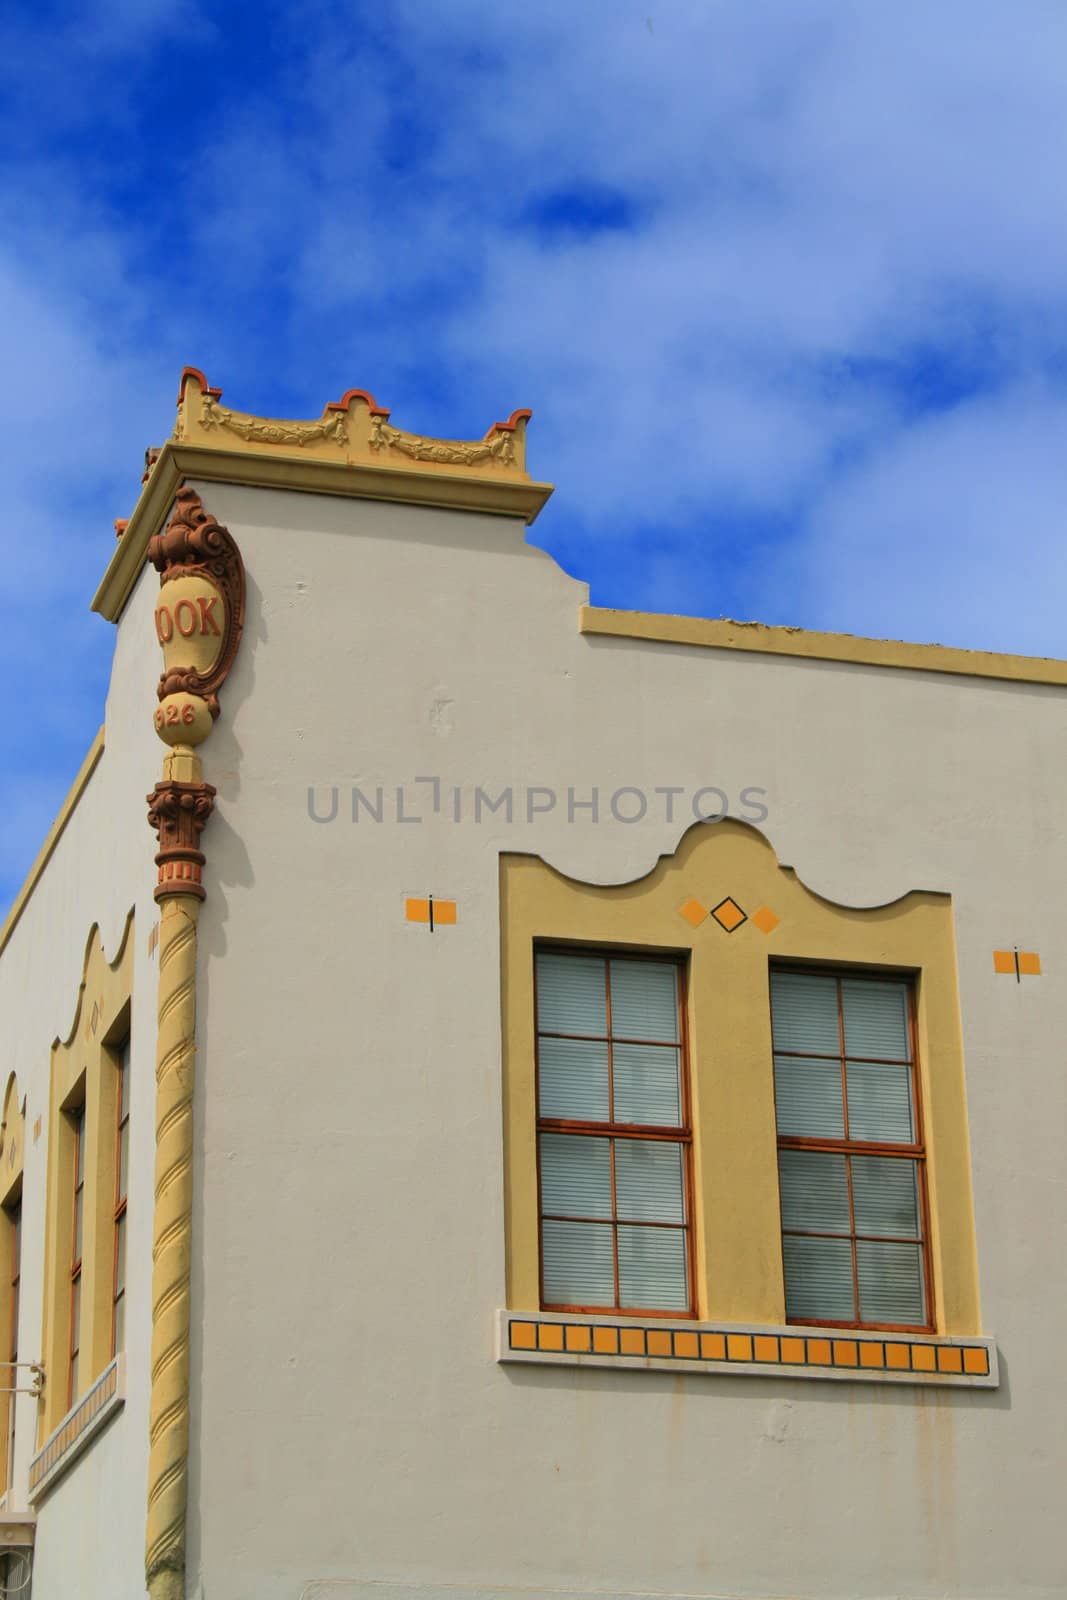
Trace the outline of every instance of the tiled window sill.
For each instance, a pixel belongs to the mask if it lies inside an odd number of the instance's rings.
[[[940,1338],[936,1336],[703,1323],[502,1311],[498,1313],[498,1361],[523,1362],[750,1376],[779,1376],[852,1381],[992,1388],[999,1383],[995,1341],[988,1338]]]
[[[116,1356],[88,1391],[66,1415],[31,1462],[29,1474],[29,1500],[33,1505],[44,1496],[102,1430],[110,1419],[125,1403],[125,1360],[122,1354]]]

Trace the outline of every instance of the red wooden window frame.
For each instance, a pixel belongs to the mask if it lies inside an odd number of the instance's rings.
[[[692,1123],[690,1098],[685,959],[669,952],[636,952],[605,947],[538,945],[534,949],[535,1082],[540,1306],[544,1310],[682,1319],[696,1317],[694,1222],[692,1166]],[[597,1224],[612,1228],[615,1304],[579,1304],[550,1302],[545,1297],[543,1225],[544,1220],[586,1222],[592,1219],[543,1213],[541,1171],[541,1133],[602,1137],[609,1140],[612,1217]],[[540,1043],[541,1037],[577,1039],[607,1044],[609,1118],[607,1122],[544,1117],[540,1113]],[[685,1235],[688,1309],[620,1306],[618,1228],[625,1225],[669,1228]],[[619,1139],[666,1142],[682,1145],[685,1223],[653,1223],[643,1219],[630,1219],[617,1215],[615,1143]],[[618,1123],[613,1120],[614,1102],[613,1045],[622,1043],[674,1048],[679,1050],[681,1124],[677,1127]],[[599,959],[604,966],[607,1035],[570,1035],[539,1027],[537,995],[537,956],[545,954]],[[677,972],[678,1041],[673,1047],[663,1041],[614,1036],[612,1029],[610,967],[612,961],[670,964]]]
[[[930,1249],[930,1228],[922,1102],[919,1070],[914,980],[908,973],[877,971],[860,968],[827,968],[776,963],[770,973],[788,973],[835,979],[836,985],[839,1043],[838,1055],[778,1049],[773,1042],[773,998],[772,1007],[772,1056],[812,1060],[838,1060],[841,1071],[844,1138],[783,1135],[776,1130],[778,1150],[796,1150],[844,1155],[851,1229],[848,1236],[786,1227],[782,1216],[781,1235],[849,1239],[851,1253],[854,1320],[786,1316],[789,1324],[903,1332],[933,1332],[936,1327]],[[860,1316],[860,1303],[857,1242],[877,1242],[919,1244],[922,1267],[926,1321],[922,1323],[895,1323],[864,1321]],[[848,1138],[847,1060],[908,1067],[915,1138],[911,1144],[882,1141],[862,1141]],[[921,1238],[856,1233],[851,1157],[855,1156],[891,1157],[910,1161],[915,1168]],[[901,984],[907,987],[908,1062],[854,1055],[846,1059],[842,982],[851,979]],[[779,1180],[779,1198],[781,1215],[781,1184]]]
[[[126,1226],[127,1202],[127,1187],[123,1182],[123,1153],[125,1148],[128,1162],[129,1116],[129,1045],[127,1040],[117,1047],[117,1071],[114,1220],[113,1251],[111,1352],[114,1356],[125,1344],[125,1323],[122,1344],[118,1341],[118,1323],[120,1303],[126,1301],[125,1262],[121,1286],[118,1276],[121,1237]]]
[[[85,1103],[69,1112],[74,1138],[74,1175],[70,1280],[70,1335],[68,1373],[68,1408],[73,1405],[77,1397],[77,1380],[80,1375],[80,1300],[82,1285],[82,1252],[84,1241],[84,1174]]]

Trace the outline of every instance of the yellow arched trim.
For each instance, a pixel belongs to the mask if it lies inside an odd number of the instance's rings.
[[[939,1334],[973,1335],[981,1332],[952,903],[948,895],[917,890],[876,909],[837,906],[806,887],[755,828],[728,820],[690,829],[674,852],[638,881],[618,886],[589,885],[568,879],[536,857],[507,854],[501,857],[505,1181],[508,1306],[530,1312],[539,1306],[534,1057],[533,951],[538,940],[621,946],[682,954],[687,958],[695,1159],[698,1311],[704,1319],[778,1325],[786,1321],[780,1235],[769,994],[769,963],[780,960],[893,969],[915,975],[922,1105],[926,1136],[936,1323]],[[708,910],[730,896],[747,918],[729,934],[707,915],[694,925],[681,911],[691,901]]]

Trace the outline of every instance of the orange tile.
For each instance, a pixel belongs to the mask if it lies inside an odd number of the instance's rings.
[[[726,1355],[725,1339],[722,1334],[717,1334],[702,1333],[700,1337],[701,1357],[708,1360],[724,1360]]]
[[[705,920],[708,914],[707,908],[694,898],[689,898],[679,909],[679,914],[695,928]]]
[[[1041,970],[1040,956],[1034,952],[1020,951],[1018,957],[1020,975],[1041,975]]]
[[[895,1343],[886,1343],[885,1348],[886,1367],[892,1369],[908,1369],[910,1365],[909,1347],[905,1344]]]
[[[619,1333],[616,1328],[608,1327],[594,1327],[593,1332],[593,1350],[597,1353],[617,1354],[619,1349]]]
[[[881,1368],[884,1364],[883,1346],[880,1342],[864,1341],[859,1344],[860,1365],[869,1368]]]
[[[958,1373],[963,1371],[962,1351],[959,1347],[940,1347],[937,1352],[937,1364],[939,1372],[952,1373]]]
[[[647,1352],[649,1356],[662,1357],[670,1357],[672,1353],[671,1346],[671,1336],[669,1331],[661,1330],[647,1330]]]
[[[1014,975],[1016,971],[1014,953],[1010,951],[997,950],[993,951],[994,973]]]
[[[551,1351],[561,1351],[563,1347],[563,1325],[541,1324],[539,1328],[539,1349]]]
[[[727,1339],[727,1352],[729,1359],[736,1361],[750,1361],[752,1357],[752,1341],[751,1336],[744,1334],[728,1334]]]
[[[537,1330],[535,1324],[524,1322],[511,1322],[510,1327],[510,1346],[514,1349],[537,1349]]]
[[[781,1356],[781,1362],[800,1365],[805,1363],[805,1342],[802,1338],[790,1337],[783,1337],[780,1342]]]
[[[754,1339],[754,1360],[761,1362],[778,1363],[778,1348],[779,1342],[776,1336],[760,1336],[756,1335]]]
[[[620,1332],[620,1349],[622,1354],[629,1355],[645,1355],[645,1337],[643,1329],[623,1328]]]
[[[912,1369],[918,1371],[932,1371],[936,1369],[936,1353],[934,1347],[926,1345],[912,1345],[911,1350]]]
[[[728,897],[712,910],[711,915],[725,931],[732,932],[746,920],[746,915],[732,898]]]
[[[699,1341],[696,1333],[687,1331],[676,1331],[674,1335],[674,1353],[677,1357],[694,1358],[699,1357]]]
[[[565,1329],[565,1348],[571,1352],[588,1352],[591,1347],[591,1332],[589,1327],[574,1325],[567,1325]]]
[[[441,900],[433,899],[433,915],[435,925],[455,925],[457,920],[457,903],[452,900]]]
[[[813,1338],[808,1340],[808,1362],[814,1364],[831,1365],[831,1340],[823,1338]]]
[[[429,923],[429,901],[425,898],[406,898],[405,903],[405,910],[406,920],[419,923]]]
[[[963,1367],[965,1372],[976,1375],[988,1375],[989,1367],[988,1352],[982,1348],[968,1348],[963,1351]]]
[[[768,907],[762,905],[753,915],[751,919],[755,926],[767,936],[779,925],[780,920],[774,912]]]
[[[848,1340],[833,1340],[833,1355],[834,1365],[840,1367],[855,1367],[858,1363],[858,1354],[856,1341]]]

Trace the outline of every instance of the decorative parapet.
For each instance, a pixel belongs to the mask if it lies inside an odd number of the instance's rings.
[[[364,389],[350,389],[337,401],[328,403],[319,419],[294,421],[259,417],[222,406],[222,390],[211,387],[200,370],[186,367],[181,378],[174,440],[186,444],[207,444],[251,453],[290,454],[304,458],[373,466],[386,470],[422,465],[432,470],[530,481],[525,468],[525,432],[530,410],[515,410],[507,421],[495,423],[480,441],[441,440],[401,430],[390,423],[390,411]]]
[[[999,1382],[995,1341],[981,1337],[957,1338],[882,1332],[669,1321],[501,1311],[498,1317],[498,1361],[526,1362],[743,1376],[770,1376],[996,1388]]]
[[[29,1476],[29,1500],[35,1505],[71,1466],[124,1403],[125,1393],[124,1357],[120,1354],[113,1360],[87,1392],[60,1422],[30,1463]]]

